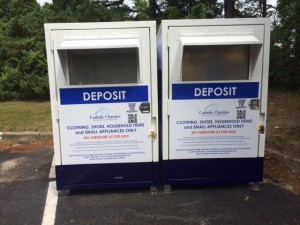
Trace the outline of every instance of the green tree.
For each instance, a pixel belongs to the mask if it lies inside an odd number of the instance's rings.
[[[157,20],[155,21],[160,22],[161,17],[161,13],[160,6],[158,4],[157,0],[149,0],[149,19],[152,20]]]
[[[134,5],[133,8],[133,12],[136,14],[135,17],[136,20],[147,20],[149,19],[149,15],[150,9],[148,0],[135,0],[133,1]]]
[[[164,18],[169,19],[190,18],[212,18],[221,17],[223,8],[223,4],[218,2],[217,0],[178,0],[180,1],[172,0],[165,0],[164,2],[163,0],[162,8],[164,12]],[[196,17],[197,11],[202,13]]]
[[[107,15],[107,21],[121,21],[132,20],[132,16],[131,15],[132,9],[130,9],[125,3],[124,5],[124,0],[96,0],[98,1],[94,1],[95,5],[95,7],[101,7],[101,6],[105,8],[107,14],[101,14],[103,15]]]
[[[107,21],[111,20],[108,18],[110,17],[104,6],[100,5],[95,1],[85,0],[54,0],[52,4],[48,4],[43,7],[43,9],[46,13],[48,22],[90,22]]]
[[[276,11],[276,7],[271,4],[266,0],[242,0],[244,1],[235,0],[235,12],[234,10],[235,17],[261,17],[265,18],[266,17],[270,17],[274,15]]]
[[[270,74],[270,84],[273,86],[280,86],[286,88],[295,88],[300,86],[300,70],[299,66],[300,62],[300,52],[299,48],[300,40],[299,34],[300,30],[300,5],[299,1],[295,0],[279,0],[277,9],[278,9],[277,19],[273,23],[274,28],[272,32],[271,45],[271,51]]]
[[[43,16],[39,4],[34,0],[27,1],[21,0],[10,0],[12,1],[7,1],[5,6],[9,13],[3,13],[0,19],[0,27],[1,31],[0,40],[1,43],[0,48],[1,61],[0,66],[0,100],[15,99],[42,99],[48,97],[48,83],[46,58],[44,53],[43,22]]]
[[[42,7],[38,4],[36,0],[0,0],[0,96],[0,100],[15,99],[43,99],[48,98],[48,86],[47,67],[45,49],[44,31],[43,27],[44,23],[53,22],[91,22],[132,20],[131,9],[121,0],[53,0],[53,4],[46,4]]]
[[[193,19],[206,18],[207,14],[206,16],[206,9],[204,5],[205,4],[200,3],[192,7],[191,12],[188,16],[189,19]]]
[[[199,18],[212,18],[221,17],[223,8],[223,4],[218,2],[217,0],[182,0],[178,1],[172,0],[166,0],[163,5],[164,11],[164,18],[169,19],[190,18],[196,19]]]
[[[161,9],[157,2],[157,0],[133,0],[132,15],[133,13],[134,20],[155,20],[159,23],[160,23],[161,17]]]
[[[163,18],[168,19],[179,19],[183,18],[183,16],[179,9],[177,7],[171,6],[169,7],[165,10],[165,11],[163,15]]]

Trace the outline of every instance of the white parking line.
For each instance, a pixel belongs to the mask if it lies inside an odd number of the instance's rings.
[[[47,195],[44,212],[42,223],[42,225],[54,225],[55,223],[56,209],[58,197],[58,193],[56,189],[56,182],[54,181],[50,182],[49,181],[49,185]],[[50,170],[49,178],[51,176],[52,170]]]
[[[55,179],[56,178],[55,169],[55,158],[54,156],[52,162],[49,175],[49,179]]]
[[[55,223],[56,209],[58,197],[58,194],[56,188],[56,183],[54,180],[53,182],[49,182],[49,184],[47,196],[46,201],[43,218],[42,225],[54,225]]]

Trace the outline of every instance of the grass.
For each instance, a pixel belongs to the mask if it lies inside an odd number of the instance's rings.
[[[51,117],[50,102],[22,102],[14,101],[12,102],[0,102],[0,132],[15,131],[52,131]]]

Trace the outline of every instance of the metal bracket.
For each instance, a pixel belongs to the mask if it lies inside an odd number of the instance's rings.
[[[251,111],[252,110],[259,110],[259,106],[260,102],[259,99],[251,99],[248,105]]]

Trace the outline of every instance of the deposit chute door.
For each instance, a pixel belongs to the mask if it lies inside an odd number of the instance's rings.
[[[258,127],[262,118],[260,113],[262,65],[262,55],[263,26],[225,26],[221,27],[213,26],[209,27],[171,27],[169,31],[169,94],[170,98],[168,111],[169,119],[169,160],[188,159],[219,158],[249,158],[258,157],[259,135]]]
[[[151,130],[151,90],[149,56],[143,52],[150,52],[149,35],[149,29],[143,28],[136,29],[104,29],[84,31],[78,30],[52,31],[56,73],[57,91],[59,101],[57,105],[60,132],[62,165],[89,164],[106,164],[152,162],[152,137],[148,135]],[[148,170],[144,173],[150,174]]]

